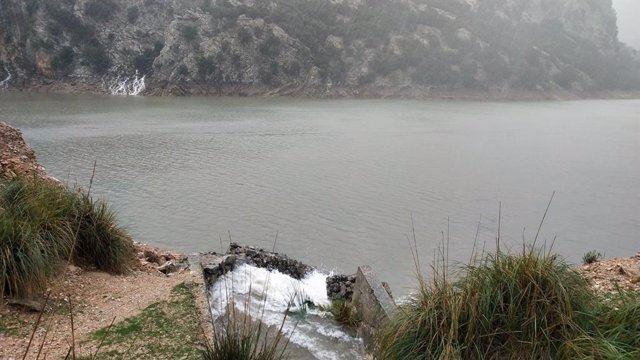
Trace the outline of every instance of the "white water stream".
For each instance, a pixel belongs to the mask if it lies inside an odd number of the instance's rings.
[[[242,312],[248,311],[253,318],[260,319],[265,325],[279,327],[288,309],[289,314],[282,330],[290,340],[290,348],[295,354],[292,358],[300,359],[335,360],[355,360],[364,358],[361,341],[348,333],[343,327],[332,320],[330,314],[318,308],[330,304],[326,291],[326,279],[328,275],[315,271],[300,281],[276,271],[270,271],[249,265],[240,265],[233,271],[220,278],[210,290],[211,311],[214,318],[223,316],[229,304],[230,298],[235,304],[236,308]]]
[[[139,77],[137,71],[134,77],[123,77],[125,78],[118,77],[112,81],[109,87],[109,92],[113,95],[120,95],[124,96],[128,95],[135,96],[140,94],[144,91],[146,87],[145,80],[145,76]]]
[[[0,81],[0,90],[5,90],[8,88],[8,84],[12,77],[12,75],[11,73],[5,65],[4,68],[5,73],[7,73],[7,77],[4,80]]]

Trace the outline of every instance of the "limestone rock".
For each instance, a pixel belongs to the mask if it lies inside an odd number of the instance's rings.
[[[405,89],[421,93],[465,88],[487,90],[518,89],[543,93],[564,91],[578,93],[633,85],[640,90],[640,55],[618,42],[616,16],[610,1],[550,0],[419,0],[395,0],[372,2],[357,0],[320,0],[297,2],[287,0],[173,1],[112,0],[104,3],[100,17],[91,12],[91,4],[101,0],[70,2],[39,1],[27,7],[22,0],[3,0],[0,15],[0,80],[9,69],[14,75],[9,86],[63,88],[73,91],[106,90],[105,83],[119,76],[145,75],[148,82],[147,93],[160,95],[239,94],[299,94],[325,96],[396,94]],[[364,21],[372,16],[380,21]]]

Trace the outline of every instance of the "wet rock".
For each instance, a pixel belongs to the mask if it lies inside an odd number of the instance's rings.
[[[200,261],[205,279],[205,280],[210,287],[217,279],[233,269],[236,263],[236,255],[220,255],[213,252],[211,253],[200,254]]]
[[[250,263],[258,267],[270,270],[275,270],[299,280],[303,278],[314,269],[312,267],[301,262],[290,258],[286,255],[268,251],[263,249],[259,249],[251,246],[244,247],[234,243],[230,245],[229,253],[246,259]]]
[[[327,289],[327,294],[330,300],[338,300],[351,301],[353,294],[353,288],[355,284],[356,280],[356,275],[335,275],[327,277],[326,281]]]

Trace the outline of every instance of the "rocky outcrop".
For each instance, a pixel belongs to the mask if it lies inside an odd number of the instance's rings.
[[[41,88],[59,91],[106,91],[114,80],[137,73],[147,76],[147,94],[163,95],[220,94],[257,95],[362,96],[421,96],[489,92],[500,95],[517,92],[587,94],[595,91],[640,89],[640,63],[637,52],[618,42],[615,13],[610,1],[546,0],[284,0],[255,1],[251,0],[169,0],[42,0],[38,1],[0,0],[0,80],[13,73],[8,87]]]
[[[228,255],[221,255],[214,252],[210,252],[208,253],[200,254],[199,259],[205,280],[209,288],[216,282],[218,278],[226,274],[227,272],[232,271],[236,264],[236,256],[227,254]]]
[[[16,177],[28,177],[35,176],[46,179],[50,179],[46,174],[45,169],[37,161],[35,153],[31,147],[24,141],[21,131],[3,122],[0,122],[0,178],[8,179],[12,179]]]

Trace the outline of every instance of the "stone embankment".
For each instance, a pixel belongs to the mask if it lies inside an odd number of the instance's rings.
[[[231,243],[227,254],[219,254],[215,252],[211,252],[199,254],[199,261],[202,267],[207,284],[212,285],[221,276],[234,269],[236,265],[243,264],[250,264],[260,268],[264,268],[270,270],[276,270],[293,278],[299,280],[303,278],[313,270],[312,267],[301,262],[290,258],[286,255],[261,249],[251,246],[241,246],[235,243]]]

